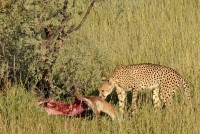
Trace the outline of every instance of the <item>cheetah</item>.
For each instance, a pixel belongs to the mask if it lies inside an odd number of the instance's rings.
[[[135,115],[138,111],[136,101],[138,92],[148,90],[152,91],[152,95],[153,103],[154,107],[169,106],[171,105],[172,98],[177,90],[178,90],[180,86],[182,86],[185,94],[187,96],[188,100],[191,100],[190,93],[188,86],[186,82],[179,73],[172,69],[171,68],[156,64],[146,63],[144,63],[140,64],[136,64],[127,66],[123,66],[117,67],[111,76],[105,80],[100,83],[98,88],[99,92],[99,96],[104,99],[112,92],[115,87],[116,91],[119,101],[119,109],[121,114],[123,115],[125,106],[124,107],[126,95],[127,90],[132,92],[132,114]]]

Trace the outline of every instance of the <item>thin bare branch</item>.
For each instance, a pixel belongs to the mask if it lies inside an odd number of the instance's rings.
[[[58,28],[46,42],[45,44],[47,44],[44,46],[47,46],[52,43],[52,40],[60,33],[61,33],[63,34],[59,37],[62,37],[59,39],[63,40],[64,37],[73,32],[76,31],[81,28],[81,27],[86,20],[95,3],[98,0],[93,0],[89,7],[88,8],[83,18],[77,26],[78,27],[71,26],[67,32],[64,32],[64,28],[67,26],[66,22],[68,22],[71,18],[71,14],[67,15],[66,16],[66,12],[68,4],[68,0],[65,0],[64,6],[63,8],[63,12],[61,13],[65,13],[64,17],[65,17],[62,21],[62,23],[60,27],[61,28]]]
[[[88,16],[90,13],[90,12],[92,9],[94,5],[97,0],[93,0],[93,1],[88,8],[83,18],[80,22],[77,27],[73,28],[75,27],[71,27],[67,32],[68,35],[70,33],[76,31],[79,29],[80,29],[80,28],[86,20]]]

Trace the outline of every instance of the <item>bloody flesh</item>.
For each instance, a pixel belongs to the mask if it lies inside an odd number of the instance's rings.
[[[56,115],[73,116],[79,115],[83,112],[90,109],[87,105],[87,103],[81,99],[75,98],[75,99],[74,103],[70,104],[66,104],[62,103],[59,101],[57,101],[57,102],[52,99],[48,99],[43,101],[38,102],[37,105],[38,106],[42,107],[42,109],[48,113],[50,115]]]

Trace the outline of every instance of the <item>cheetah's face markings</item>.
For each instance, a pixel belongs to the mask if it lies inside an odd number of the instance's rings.
[[[111,79],[107,80],[105,80],[99,84],[98,91],[99,89],[99,95],[102,99],[106,99],[106,98],[113,90],[115,86],[114,81]]]

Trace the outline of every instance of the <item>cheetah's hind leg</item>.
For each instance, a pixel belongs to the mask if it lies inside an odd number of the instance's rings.
[[[161,108],[161,104],[160,95],[160,88],[159,87],[155,87],[157,88],[153,89],[153,97],[152,95],[153,99],[153,102],[154,108]]]

